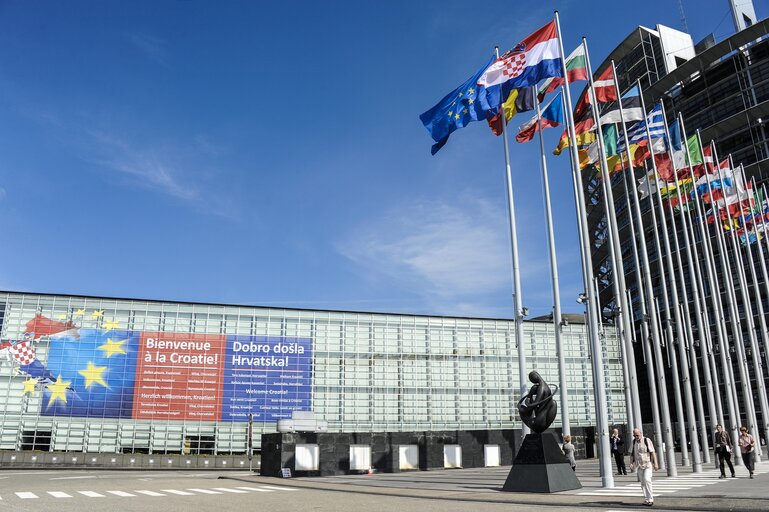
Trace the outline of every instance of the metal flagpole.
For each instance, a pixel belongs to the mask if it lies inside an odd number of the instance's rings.
[[[671,308],[663,262],[663,258],[659,243],[659,233],[654,206],[651,207],[652,225],[655,238],[655,245],[658,252],[658,261],[662,291],[662,297],[665,310],[666,329],[669,343],[668,354],[671,360],[671,366],[678,421],[678,428],[683,466],[689,466],[686,425],[683,408],[686,407],[687,416],[690,426],[695,421],[692,403],[692,395],[686,360],[685,350],[680,339],[682,323],[677,305],[672,307],[678,338],[674,335],[671,323]],[[667,273],[671,286],[672,298],[678,302],[678,296],[666,218],[658,186],[655,193],[649,195],[650,205],[656,204],[653,198],[656,194],[656,201],[661,223],[662,239],[664,243],[665,251],[664,261],[667,267]],[[651,156],[651,164],[656,183],[660,183],[654,156],[654,152],[648,119],[645,119],[645,129]],[[637,82],[642,111],[645,115],[646,109],[641,86],[640,78]],[[678,368],[679,363],[684,374],[683,386],[684,390],[683,404],[681,397],[681,379]],[[701,463],[698,452],[695,456],[695,472],[701,472]],[[678,362],[678,358],[675,349],[677,343],[682,361]],[[625,140],[628,147],[631,141]]]
[[[631,195],[627,185],[628,175],[623,169],[623,181],[628,214],[628,222],[631,236],[636,282],[638,293],[641,318],[641,343],[646,367],[647,379],[650,392],[650,397],[653,423],[656,440],[662,441],[662,431],[660,421],[659,402],[653,362],[652,351],[650,343],[649,318],[647,311],[643,280],[637,245],[634,216],[629,212],[634,211],[631,202]],[[661,456],[660,460],[664,462],[665,458]],[[630,179],[635,180],[631,174]],[[629,298],[627,303],[632,303]],[[640,429],[642,424],[637,425]]]
[[[726,251],[721,228],[716,224],[715,230],[715,237],[719,252],[719,257],[724,278],[724,287],[732,330],[733,343],[737,354],[737,365],[740,376],[743,393],[743,397],[747,399],[745,405],[747,418],[753,418],[750,411],[751,401],[745,387],[745,371],[738,347],[742,344],[741,323],[735,307],[736,298],[733,298],[734,284],[731,278],[731,269]],[[703,154],[702,159],[705,170],[706,181],[708,188],[708,192],[712,199],[712,192],[709,175],[705,161],[704,150],[702,146],[699,130],[697,130],[697,137]],[[738,438],[737,433],[740,417],[731,418],[734,444],[736,447]],[[715,223],[719,222],[720,214],[716,203],[711,201]],[[736,385],[726,391],[734,394],[735,405],[739,403],[736,394]],[[735,460],[741,460],[741,453],[737,450],[734,451]]]
[[[598,383],[605,383],[603,363],[600,356],[602,352],[598,338],[598,319],[594,311],[593,304],[597,304],[597,298],[590,283],[592,282],[591,250],[588,239],[588,231],[585,199],[581,189],[581,182],[579,178],[579,166],[576,143],[576,139],[570,91],[568,85],[568,75],[565,65],[565,59],[562,58],[562,70],[565,83],[564,88],[566,103],[567,124],[570,140],[573,178],[578,198],[577,204],[580,211],[580,228],[583,232],[581,249],[583,253],[583,270],[586,276],[585,280],[587,284],[585,292],[588,296],[589,305],[587,309],[588,313],[589,333],[594,355],[592,362],[592,367],[594,378]],[[599,436],[600,471],[603,487],[608,488],[614,487],[614,483],[609,450],[605,449],[609,441],[606,391],[605,386],[597,386],[595,393],[596,426]],[[558,12],[554,12],[557,29],[560,53],[564,56],[563,43]]]
[[[692,330],[691,314],[689,305],[686,280],[682,259],[674,208],[672,204],[668,201],[676,260],[680,285],[680,304],[683,310],[685,332],[689,341],[688,345],[692,376],[693,389],[696,411],[696,420],[692,416],[689,433],[692,439],[692,450],[694,454],[696,471],[697,446],[701,449],[705,463],[710,463],[710,457],[708,443],[709,430],[706,423],[701,391],[701,385]],[[697,316],[697,325],[700,338],[704,336],[705,331],[700,313],[699,302],[699,290],[690,252],[689,237],[683,213],[684,207],[681,197],[680,185],[673,157],[673,151],[664,104],[660,102],[663,122],[675,184],[681,220],[681,228],[685,242],[685,246],[689,275],[689,281]],[[706,376],[707,385],[710,385],[709,367],[703,357],[703,366],[708,369]],[[684,351],[681,351],[682,357],[682,368],[688,370]],[[710,410],[713,418],[715,412],[713,402],[709,401]],[[696,427],[698,421],[700,426],[700,434],[698,437]],[[686,371],[682,377],[686,380]],[[704,346],[701,339],[700,345]]]
[[[727,397],[727,405],[731,422],[735,423],[733,418],[739,417],[739,411],[732,392],[734,380],[728,346],[726,320],[719,290],[720,286],[713,251],[709,234],[704,222],[704,217],[699,196],[695,195],[694,201],[698,220],[698,225],[703,247],[703,253],[713,309],[716,316],[716,325],[721,366],[723,374],[724,386]],[[686,142],[685,149],[691,175],[694,176],[692,165],[692,156],[690,152],[683,118],[679,113],[679,121],[683,138]],[[726,427],[722,411],[719,421]],[[707,314],[708,308],[705,302],[705,313]],[[700,264],[695,258],[695,264]],[[733,440],[737,438],[732,435]],[[717,376],[716,371],[713,376]],[[716,394],[720,397],[721,393]]]
[[[591,96],[591,102],[593,106],[593,115],[597,132],[597,139],[601,161],[601,169],[602,185],[604,196],[604,206],[607,224],[610,260],[612,264],[612,283],[615,300],[615,315],[620,333],[620,342],[626,355],[623,369],[628,378],[630,386],[630,400],[627,407],[629,420],[631,425],[642,422],[640,408],[635,362],[635,358],[629,356],[633,351],[632,340],[633,328],[628,319],[629,306],[624,293],[626,289],[624,265],[621,253],[621,246],[611,179],[609,173],[601,126],[598,114],[598,104],[594,89],[594,83],[586,38],[582,37],[582,43],[584,48],[589,86],[588,91]]]
[[[752,303],[749,296],[747,280],[739,246],[737,241],[734,226],[731,227],[729,236],[733,254],[737,267],[737,275],[740,286],[740,291],[747,325],[748,337],[752,355],[753,369],[756,375],[761,413],[764,423],[766,423],[769,412],[765,386],[756,335],[752,311]],[[757,419],[755,415],[755,407],[753,403],[753,423],[751,432],[756,439],[760,439]],[[749,376],[747,350],[742,346],[742,359],[746,368],[746,372]],[[714,152],[715,164],[718,170],[718,175],[723,188],[724,176]],[[756,447],[755,460],[760,461],[761,449]],[[738,193],[738,205],[742,211],[742,200]],[[733,179],[737,179],[735,170],[731,164]],[[728,207],[724,206],[728,212]],[[753,397],[751,392],[749,396]]]
[[[758,316],[761,328],[761,336],[765,343],[767,338],[767,325],[765,315],[765,311],[763,307],[753,255],[752,245],[747,234],[747,226],[743,208],[740,209],[742,224],[746,232],[746,258],[748,261],[755,298],[755,302],[758,310]],[[751,344],[752,359],[754,370],[759,388],[759,396],[761,401],[762,417],[764,424],[764,430],[765,439],[769,439],[769,423],[767,420],[767,410],[769,410],[769,404],[767,404],[767,393],[764,381],[764,373],[760,355],[760,351],[757,339],[754,334]],[[747,183],[742,174],[743,170],[742,164],[740,167],[740,176],[737,177],[736,169],[732,168],[733,180],[742,180],[743,188],[748,191]],[[757,456],[763,453],[759,442],[756,447]],[[756,231],[756,244],[761,245]],[[746,312],[752,312],[752,308],[746,307]]]
[[[513,190],[510,160],[504,106],[500,104],[500,113],[502,121],[502,131],[506,171],[506,182],[511,243],[513,282],[514,287],[513,298],[514,307],[515,339],[518,355],[519,377],[519,386],[520,398],[528,393],[525,347],[523,336],[523,309],[521,293],[520,272]],[[524,437],[531,432],[529,427],[522,423],[522,433]],[[495,47],[497,58],[499,58],[499,49]]]
[[[715,419],[716,411],[714,401],[710,368],[707,359],[705,338],[707,331],[703,323],[702,312],[700,305],[700,282],[695,271],[689,239],[689,234],[684,205],[681,199],[681,185],[678,180],[678,170],[675,166],[672,143],[665,113],[665,105],[660,101],[662,112],[662,120],[665,126],[665,137],[667,138],[676,189],[676,197],[678,198],[679,212],[682,221],[681,228],[684,238],[684,247],[686,251],[686,261],[689,271],[689,280],[692,293],[702,358],[702,364],[705,376],[705,384],[711,421]],[[691,315],[686,293],[686,282],[684,276],[677,231],[675,225],[675,213],[670,205],[670,214],[673,225],[673,235],[675,239],[675,244],[679,249],[676,255],[680,272],[679,277],[681,281],[682,296],[687,329],[690,341],[689,349],[694,379],[695,398],[700,425],[700,438],[703,442],[701,447],[705,463],[710,463],[710,451],[708,447],[709,430],[705,418],[705,411],[703,407],[699,373],[697,366],[697,355],[694,345],[694,338],[691,332]]]
[[[541,111],[536,89],[534,86],[534,94],[536,107],[541,155],[543,189],[545,201],[547,230],[550,260],[552,289],[553,293],[553,319],[555,334],[555,340],[558,363],[558,369],[560,385],[559,389],[561,408],[562,430],[563,435],[570,435],[568,388],[566,375],[565,362],[562,339],[562,321],[557,261],[552,214],[549,183],[541,118]],[[560,92],[563,94],[563,87]]]
[[[769,275],[767,275],[767,268],[763,249],[763,245],[757,233],[757,244],[759,255],[759,261],[764,282],[764,287],[767,298],[769,296]],[[769,331],[764,330],[763,336],[764,354],[769,362]],[[762,223],[764,234],[763,238],[765,242],[769,242],[766,232],[766,221],[764,220],[763,207],[762,203],[759,207],[762,217]],[[769,424],[764,425],[766,431],[765,435],[765,439],[769,440]],[[757,189],[756,187],[755,178],[752,178],[752,182],[754,194]],[[765,190],[762,185],[762,190],[765,195]],[[759,299],[758,303],[761,305],[762,303]],[[769,371],[769,365],[767,367]],[[761,316],[763,319],[763,314]]]
[[[653,360],[655,367],[658,391],[660,400],[661,424],[662,431],[656,432],[657,440],[665,451],[665,457],[660,458],[660,467],[667,470],[668,476],[677,476],[674,448],[671,426],[669,400],[661,348],[661,334],[660,325],[656,311],[657,307],[654,297],[654,289],[651,277],[649,259],[644,226],[635,178],[635,174],[629,144],[626,143],[626,151],[632,191],[634,198],[634,213],[638,228],[638,238],[644,272],[644,291],[649,309],[648,317],[651,322],[652,347],[654,355]],[[627,128],[624,119],[624,110],[622,106],[615,65],[612,60],[613,78],[618,98],[621,123],[624,139],[628,141]]]

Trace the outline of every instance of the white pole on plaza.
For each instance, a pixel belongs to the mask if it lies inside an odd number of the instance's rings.
[[[638,297],[641,316],[641,341],[643,353],[646,364],[647,381],[649,386],[653,425],[656,440],[660,443],[662,442],[662,432],[660,420],[659,401],[653,361],[652,351],[650,343],[649,316],[647,309],[642,271],[639,256],[634,217],[635,210],[632,203],[638,200],[634,193],[632,198],[627,183],[628,178],[635,183],[631,165],[628,172],[623,172],[623,181],[628,214],[628,221],[632,244],[636,282],[638,290]],[[665,468],[665,458],[660,456],[661,468]],[[635,426],[642,429],[642,423]],[[632,303],[629,298],[627,303]],[[646,248],[644,239],[644,251]]]
[[[603,488],[614,488],[614,482],[609,450],[605,449],[609,441],[606,391],[604,386],[597,386],[595,393],[596,426],[599,435],[600,451],[600,471]],[[587,285],[585,292],[590,303],[588,309],[588,330],[593,348],[593,354],[592,367],[595,380],[600,383],[605,383],[605,377],[603,365],[600,355],[602,353],[598,338],[598,319],[591,304],[597,304],[598,300],[591,286]],[[565,84],[564,88],[566,103],[567,124],[570,140],[573,176],[575,186],[582,185],[579,176],[579,166],[571,98],[568,81],[568,73],[565,67],[565,59],[562,58],[562,67]],[[577,190],[578,201],[577,205],[580,210],[580,228],[583,232],[581,249],[583,253],[583,270],[585,274],[587,283],[592,282],[592,268],[590,260],[591,249],[588,240],[588,232],[585,199],[580,186]],[[554,12],[561,56],[564,56],[563,43],[558,12]]]
[[[525,396],[528,391],[527,378],[528,374],[526,362],[525,347],[523,333],[523,309],[521,293],[520,271],[514,201],[510,160],[504,106],[500,105],[500,113],[502,121],[502,134],[505,160],[507,197],[511,243],[511,250],[513,281],[513,293],[515,336],[515,341],[518,354],[519,380],[519,387],[520,397]],[[529,427],[522,423],[522,435],[525,436],[530,433]],[[499,51],[497,46],[496,50],[497,58],[499,58]]]
[[[535,86],[533,93],[536,105],[537,118],[541,155],[543,190],[545,202],[545,207],[552,287],[553,299],[553,319],[557,357],[558,358],[559,390],[561,409],[562,431],[563,435],[570,435],[570,429],[567,379],[566,374],[564,349],[562,341],[562,320],[557,260],[553,224],[550,191],[541,118],[541,110]],[[563,94],[563,86],[560,93]]]
[[[622,352],[626,354],[633,354],[632,337],[634,330],[628,319],[629,306],[624,293],[626,289],[624,266],[621,251],[621,245],[617,220],[611,179],[609,172],[600,121],[597,110],[598,102],[595,94],[592,70],[586,38],[582,37],[582,43],[584,48],[589,86],[588,91],[590,95],[597,134],[597,139],[601,161],[602,186],[604,194],[604,207],[607,223],[609,253],[612,264],[612,283],[615,300],[615,316],[620,336],[620,343],[623,348]],[[622,366],[630,385],[630,400],[628,404],[628,416],[631,425],[641,422],[640,402],[637,383],[637,377],[634,357],[626,356]]]
[[[703,322],[700,305],[700,283],[696,275],[692,257],[688,227],[686,223],[685,207],[682,200],[678,171],[673,164],[673,174],[675,183],[684,240],[690,284],[694,298],[695,312],[705,378],[709,410],[711,421],[715,420],[716,411],[714,404],[710,368],[706,356],[706,345],[704,337],[707,330]],[[694,379],[695,397],[700,427],[701,448],[705,464],[710,462],[709,444],[708,440],[710,433],[705,417],[700,388],[700,382],[693,336],[691,330],[691,316],[687,298],[685,278],[680,253],[680,247],[675,222],[675,214],[671,205],[670,208],[675,245],[678,249],[676,253],[682,292],[682,300],[686,322],[687,331],[690,341],[690,357]],[[669,149],[671,162],[674,162],[672,143],[663,102],[660,102],[661,106],[666,136]]]

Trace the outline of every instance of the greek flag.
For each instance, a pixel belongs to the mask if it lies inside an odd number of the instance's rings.
[[[646,120],[642,120],[633,125],[626,131],[631,145],[637,145],[648,138],[646,129],[648,123],[649,134],[653,140],[658,139],[665,140],[665,121],[662,114],[661,106],[658,103],[647,116]],[[625,152],[625,141],[624,134],[620,136],[618,143],[618,152]]]

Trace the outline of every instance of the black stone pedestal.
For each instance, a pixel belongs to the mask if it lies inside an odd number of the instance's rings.
[[[503,491],[512,492],[528,492],[549,493],[582,488],[581,484],[572,469],[566,457],[561,450],[553,433],[530,433],[525,438],[514,460],[512,468],[503,487]]]

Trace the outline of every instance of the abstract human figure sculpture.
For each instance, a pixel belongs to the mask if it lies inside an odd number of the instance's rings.
[[[538,372],[533,371],[529,373],[529,380],[533,384],[528,392],[518,403],[518,409],[522,422],[530,428],[533,432],[542,433],[551,425],[555,418],[557,411],[557,405],[553,398],[553,392]]]

